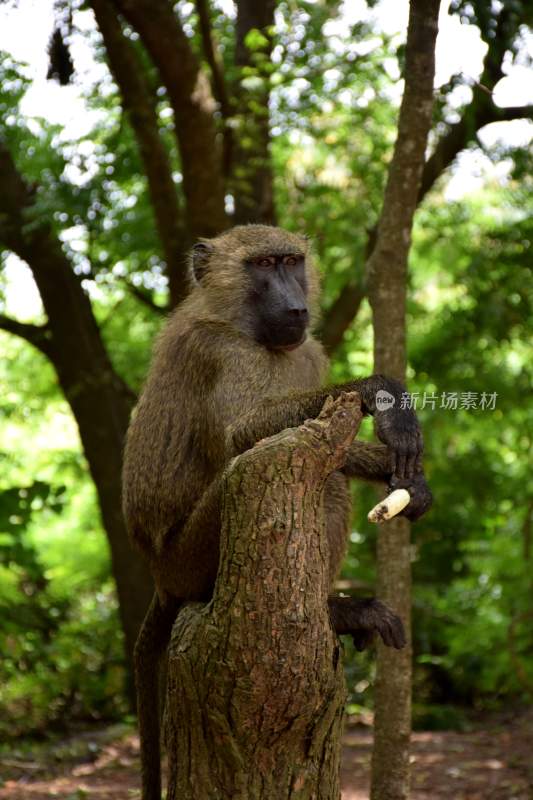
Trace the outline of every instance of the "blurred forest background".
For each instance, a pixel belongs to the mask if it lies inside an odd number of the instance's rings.
[[[312,236],[324,284],[323,338],[333,358],[332,379],[341,380],[371,372],[372,333],[364,273],[396,133],[408,3],[304,1],[250,5],[237,28],[231,0],[175,3],[117,2],[30,3],[3,0],[0,9],[0,217],[1,298],[0,367],[0,738],[34,734],[78,721],[123,719],[130,711],[126,661],[151,583],[126,544],[119,509],[120,441],[148,364],[152,342],[171,305],[183,297],[184,253],[192,239],[245,219],[273,221]],[[532,5],[518,0],[455,0],[443,5],[434,120],[411,251],[408,296],[409,388],[416,393],[426,444],[426,469],[436,505],[413,529],[415,725],[436,728],[463,727],[472,712],[524,706],[533,694],[533,624],[531,336],[532,134]],[[371,488],[355,486],[356,514],[341,586],[372,591],[376,531],[365,519],[376,498]],[[372,708],[372,656],[347,653],[351,712]],[[13,31],[24,40],[21,18],[31,27],[31,56],[19,57]],[[53,66],[46,84],[47,45],[54,23]],[[154,42],[151,24],[164,22],[170,36]],[[192,86],[200,99],[192,111],[183,99]],[[224,156],[214,163],[215,143],[221,143]]]

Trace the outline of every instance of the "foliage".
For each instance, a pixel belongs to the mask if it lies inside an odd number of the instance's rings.
[[[114,590],[111,580],[106,542],[99,524],[92,485],[80,453],[76,432],[48,365],[25,344],[1,334],[6,359],[2,366],[2,383],[10,388],[0,401],[3,438],[0,459],[3,467],[0,485],[0,647],[3,656],[0,665],[0,739],[29,731],[43,731],[78,716],[82,719],[114,716],[125,713],[124,684],[125,674]],[[32,484],[27,484],[27,475],[35,476]]]
[[[495,410],[420,408],[426,439],[426,464],[436,508],[414,528],[415,611],[415,692],[421,719],[437,726],[461,723],[461,712],[450,711],[450,704],[484,707],[510,701],[533,691],[533,640],[529,612],[532,584],[531,526],[533,487],[528,468],[533,422],[527,402],[531,384],[531,295],[527,292],[531,255],[531,156],[522,148],[489,152],[494,161],[509,160],[513,167],[503,186],[486,184],[479,193],[451,203],[444,194],[432,193],[418,213],[411,262],[409,325],[411,388],[421,393],[497,392]],[[12,735],[78,717],[115,717],[125,713],[124,676],[117,610],[106,543],[99,518],[93,488],[72,418],[48,362],[28,345],[2,333],[0,416],[2,424],[0,498],[0,720],[0,735]],[[278,216],[289,229],[310,231],[323,276],[326,309],[347,277],[362,281],[367,233],[377,221],[396,122],[395,92],[399,74],[396,43],[363,22],[340,35],[335,25],[338,3],[280,3],[268,80],[272,88],[272,148]],[[19,105],[29,85],[27,68],[3,53],[0,63],[0,130],[26,179],[36,187],[38,215],[50,219],[86,288],[114,366],[135,392],[140,388],[162,316],[139,299],[132,286],[161,306],[166,297],[166,280],[143,169],[131,127],[121,112],[118,91],[108,74],[86,89],[86,107],[96,114],[88,131],[72,141],[45,120],[24,118]],[[343,578],[371,592],[376,529],[366,522],[365,512],[375,501],[374,488],[355,486],[357,511]],[[370,312],[365,302],[331,365],[335,381],[362,373],[371,368]],[[346,660],[354,707],[371,704],[372,658],[356,656],[348,646]],[[213,23],[230,80],[234,82],[232,20],[219,13]],[[491,21],[479,16],[487,4],[455,2],[453,7],[490,36]],[[187,34],[201,53],[192,4],[179,4]],[[159,109],[162,134],[169,142],[173,132],[164,94]],[[454,79],[442,91],[437,117],[444,119]],[[104,59],[103,47],[86,33],[99,63]],[[248,42],[259,56],[263,41],[253,31]],[[253,81],[265,65],[255,65],[242,78]],[[155,77],[145,53],[139,48],[149,81]],[[175,162],[177,192],[181,192],[179,164]],[[2,285],[8,304],[14,290]]]
[[[506,697],[530,693],[533,687],[532,637],[528,613],[531,590],[531,501],[533,490],[529,467],[533,421],[528,396],[531,384],[530,354],[526,343],[531,340],[531,293],[527,290],[530,265],[531,221],[523,211],[532,198],[513,183],[506,191],[489,191],[460,203],[443,205],[438,196],[419,213],[412,257],[413,275],[410,314],[410,354],[413,392],[437,397],[436,409],[419,407],[426,439],[426,467],[435,496],[435,509],[415,526],[414,578],[415,696],[419,702],[454,703],[483,707],[497,705]],[[372,563],[364,549],[373,543],[374,533],[361,516],[346,570],[360,575],[363,564],[371,581]],[[497,393],[495,410],[439,408],[442,393]],[[373,503],[368,492],[360,492],[360,507],[365,510]],[[508,640],[512,624],[517,630],[514,644]]]

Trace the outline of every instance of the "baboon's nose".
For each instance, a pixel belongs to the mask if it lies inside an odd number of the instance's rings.
[[[303,306],[295,306],[288,309],[288,314],[290,318],[296,322],[302,323],[307,321],[308,317],[308,312],[307,307],[302,305]]]

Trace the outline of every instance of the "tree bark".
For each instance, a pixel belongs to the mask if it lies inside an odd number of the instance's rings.
[[[338,800],[340,743],[345,690],[339,644],[328,617],[328,546],[323,517],[323,486],[328,475],[342,464],[361,421],[360,397],[354,393],[326,402],[319,418],[263,441],[231,463],[223,489],[223,517],[220,566],[213,601],[206,607],[190,603],[179,615],[174,628],[169,654],[167,710],[167,748],[169,752],[168,800],[256,800],[260,798]]]
[[[269,63],[272,47],[272,35],[270,29],[274,24],[275,0],[237,0],[236,42],[235,62],[240,69],[254,67],[261,84],[256,88],[248,89],[241,83],[235,92],[235,100],[238,124],[231,165],[233,191],[235,202],[234,222],[238,224],[256,223],[275,224],[276,220],[274,202],[272,161],[270,154],[270,132],[269,99],[270,95],[269,72],[261,68],[263,63]],[[252,50],[247,46],[246,37],[253,30],[261,31],[266,44],[257,50]]]
[[[405,87],[399,117],[398,135],[391,164],[374,248],[367,265],[369,297],[372,309],[374,333],[374,371],[405,381],[406,361],[406,326],[407,260],[428,135],[432,119],[435,48],[440,0],[411,0],[406,52]],[[411,646],[393,655],[378,643],[377,669],[375,693],[374,747],[372,761],[372,800],[401,800],[409,795],[409,746],[411,719]],[[410,526],[407,520],[397,518],[379,527],[377,553],[378,595],[400,614],[406,626],[410,643],[411,583],[410,544]]]
[[[353,321],[357,315],[366,294],[366,290],[363,280],[354,281],[344,286],[325,316],[319,330],[319,337],[327,353],[331,354],[341,343],[345,333],[350,324],[347,320]]]
[[[152,579],[141,558],[131,547],[121,512],[121,468],[123,444],[133,400],[131,391],[113,369],[104,345],[88,298],[48,223],[38,218],[33,206],[32,192],[19,175],[8,151],[0,144],[0,240],[30,266],[39,291],[48,320],[44,327],[7,324],[6,328],[31,342],[49,357],[55,368],[59,382],[76,420],[84,451],[97,492],[104,527],[109,542],[113,575],[116,582],[120,616],[125,638],[126,655],[131,666],[135,640],[153,591]]]
[[[185,254],[187,245],[168,153],[160,135],[155,96],[145,76],[143,66],[132,44],[124,35],[114,7],[106,0],[89,0],[104,41],[110,69],[121,94],[123,107],[128,117],[138,144],[140,154],[147,177],[149,192],[158,232],[166,262],[171,306],[177,305],[187,295],[186,265]]]
[[[176,135],[181,162],[186,209],[186,228],[189,241],[201,236],[214,236],[226,228],[229,222],[225,212],[224,183],[221,152],[217,136],[214,117],[215,101],[211,93],[209,82],[196,57],[174,11],[173,4],[167,0],[114,0],[117,7],[138,33],[160,75],[174,113]]]

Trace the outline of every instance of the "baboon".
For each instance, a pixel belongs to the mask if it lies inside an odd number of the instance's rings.
[[[318,416],[328,395],[338,396],[341,391],[358,391],[364,412],[372,414],[380,443],[353,442],[343,470],[332,474],[326,483],[324,501],[330,553],[330,576],[333,583],[345,550],[351,514],[347,477],[375,480],[410,489],[411,501],[403,513],[414,520],[428,509],[432,499],[421,468],[422,436],[415,414],[400,402],[404,388],[399,382],[377,375],[338,386],[323,387],[329,363],[322,348],[309,332],[317,317],[319,285],[307,238],[274,227],[252,225],[236,227],[211,240],[197,243],[190,258],[192,289],[189,296],[172,314],[155,347],[151,369],[128,431],[123,472],[123,509],[130,534],[149,562],[157,589],[134,650],[141,744],[144,800],[159,800],[161,791],[157,676],[159,661],[165,651],[179,606],[187,600],[209,600],[218,570],[220,525],[220,488],[223,471],[230,458],[252,447],[259,440]],[[351,634],[359,650],[367,646],[377,631],[387,645],[399,648],[406,644],[401,620],[379,601],[330,597],[331,623],[339,634]],[[376,408],[376,392],[387,390],[397,402],[385,411]]]

